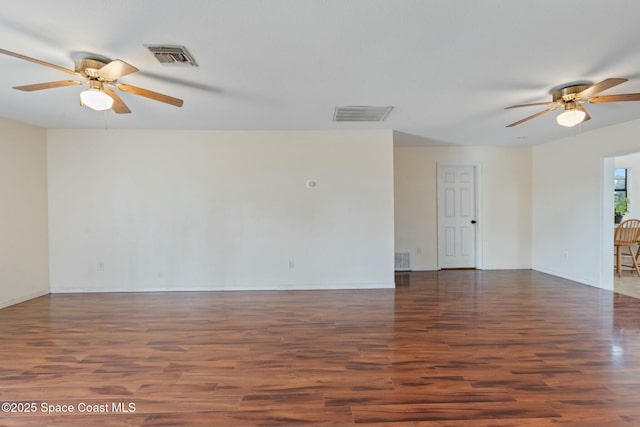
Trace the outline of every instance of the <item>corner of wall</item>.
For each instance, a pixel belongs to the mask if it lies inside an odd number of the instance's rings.
[[[0,118],[0,130],[4,136],[0,140],[0,168],[3,172],[3,179],[0,183],[0,200],[10,209],[3,209],[0,219],[0,233],[3,237],[0,244],[0,308],[50,293],[49,270],[47,164],[46,130],[33,126]]]

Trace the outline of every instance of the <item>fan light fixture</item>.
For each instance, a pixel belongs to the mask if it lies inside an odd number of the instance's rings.
[[[567,127],[572,127],[584,121],[586,117],[586,113],[584,111],[576,109],[574,104],[572,109],[568,103],[564,112],[558,115],[556,119],[558,124]]]
[[[83,104],[94,110],[99,111],[103,111],[112,108],[114,100],[111,96],[104,92],[102,82],[90,79],[88,88],[81,92],[80,97],[82,106]]]
[[[583,122],[586,115],[584,111],[576,110],[570,110],[563,113],[559,114],[556,120],[560,126],[565,126],[569,128]]]

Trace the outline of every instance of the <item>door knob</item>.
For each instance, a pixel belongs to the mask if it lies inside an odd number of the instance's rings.
[[[475,224],[478,222],[475,220],[471,220],[471,224]]]

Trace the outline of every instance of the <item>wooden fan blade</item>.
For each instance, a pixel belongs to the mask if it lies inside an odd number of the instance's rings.
[[[634,93],[630,94],[608,95],[594,97],[589,99],[588,103],[604,103],[613,102],[636,101],[640,101],[640,93]]]
[[[577,106],[576,104],[576,110],[577,110],[581,111],[585,113],[585,117],[583,121],[584,122],[590,120],[591,118],[587,111],[586,110],[583,106],[578,104]]]
[[[82,85],[82,82],[75,80],[68,80],[64,81],[60,81],[41,83],[37,84],[25,85],[13,87],[15,89],[23,91],[34,91],[62,87],[78,85]]]
[[[610,78],[602,81],[591,86],[583,91],[576,94],[576,98],[586,98],[591,97],[603,91],[628,81],[627,79],[617,78]]]
[[[80,75],[73,70],[53,64],[33,58],[3,49],[0,49],[0,53],[18,58],[27,61],[46,66],[63,72],[68,74],[75,75]]]
[[[542,115],[557,109],[560,106],[558,105],[555,106],[547,109],[527,117],[516,122],[510,124],[505,127],[513,127]]]
[[[114,102],[112,106],[113,111],[118,114],[124,114],[131,113],[130,109],[127,106],[117,94],[112,90],[107,88],[103,88],[105,93],[113,98]]]
[[[117,59],[105,65],[97,71],[98,76],[102,78],[107,81],[112,82],[123,76],[137,72],[138,70],[137,68],[121,60]]]
[[[537,103],[523,104],[506,107],[505,108],[505,109],[509,109],[525,107],[534,106],[544,106],[557,104],[557,102],[553,101],[551,102],[541,102]]]
[[[183,104],[183,100],[159,93],[138,87],[120,83],[116,85],[117,88],[124,92],[130,93],[172,105],[180,108]]]

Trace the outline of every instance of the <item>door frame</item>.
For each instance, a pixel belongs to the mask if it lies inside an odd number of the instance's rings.
[[[601,197],[600,250],[600,288],[614,291],[615,287],[613,251],[614,243],[614,229],[613,220],[614,200],[613,196],[614,192],[614,178],[615,158],[624,154],[606,156],[601,159]]]
[[[616,157],[620,157],[640,152],[639,150],[634,148],[606,153],[601,159],[601,198],[600,249],[600,278],[598,287],[603,289],[615,291],[614,263],[612,251],[614,240],[614,228],[612,222],[612,213],[614,209],[614,201],[612,196],[614,192],[614,179],[613,181]]]
[[[474,172],[475,210],[475,218],[477,222],[475,236],[475,245],[474,268],[481,270],[483,266],[482,262],[483,258],[482,250],[483,232],[482,234],[483,226],[482,212],[481,177],[481,164],[476,162],[437,162],[436,193],[436,227],[438,263],[438,270],[442,269],[441,261],[443,249],[440,244],[440,211],[439,206],[441,202],[440,198],[441,178],[441,169],[445,167],[454,167],[459,166],[472,167]]]

